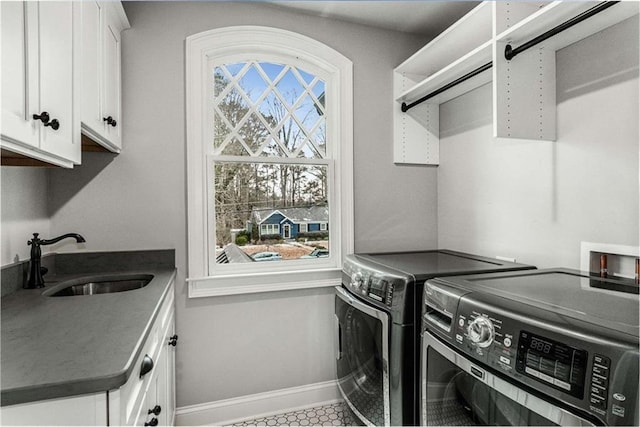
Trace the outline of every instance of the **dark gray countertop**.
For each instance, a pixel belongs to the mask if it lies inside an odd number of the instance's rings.
[[[139,354],[176,273],[173,250],[163,251],[150,251],[60,254],[55,256],[53,273],[45,275],[46,288],[28,290],[20,289],[1,297],[1,383],[1,406],[116,389],[125,383],[134,369],[133,363]],[[86,296],[46,297],[41,294],[61,281],[102,273],[143,273],[155,275],[153,280],[143,288],[124,292]],[[3,267],[3,281],[6,274]]]

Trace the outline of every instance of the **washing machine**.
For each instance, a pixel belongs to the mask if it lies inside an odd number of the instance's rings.
[[[425,287],[422,316],[421,360],[421,425],[516,425],[520,426],[543,425],[639,425],[639,298],[637,285],[631,280],[600,278],[566,268],[520,272],[440,278],[428,281]]]
[[[366,425],[386,426],[391,425],[416,425],[419,419],[418,414],[420,318],[424,282],[432,277],[530,269],[535,267],[480,256],[447,250],[359,254],[347,255],[343,270],[342,286],[336,287],[335,305],[336,343],[336,359],[338,386],[345,401],[359,422]]]

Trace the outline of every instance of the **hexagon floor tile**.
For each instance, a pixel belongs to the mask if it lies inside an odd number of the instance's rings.
[[[280,414],[268,416],[241,422],[232,425],[232,427],[259,426],[348,426],[354,424],[353,419],[345,403],[340,402],[333,404]]]

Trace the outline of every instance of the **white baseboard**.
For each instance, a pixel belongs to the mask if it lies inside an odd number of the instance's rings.
[[[246,420],[298,410],[337,402],[342,400],[335,380],[318,383],[244,396],[206,403],[177,408],[175,422],[177,426],[207,425],[218,426],[227,425]]]

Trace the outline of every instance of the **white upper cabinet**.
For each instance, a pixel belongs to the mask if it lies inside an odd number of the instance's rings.
[[[79,61],[76,36],[80,29],[79,2],[0,2],[2,26],[2,118],[1,137],[3,164],[25,164],[34,161],[66,167],[71,167],[80,161],[81,150],[79,126],[78,105],[75,101],[78,95],[76,81],[79,70]]]
[[[91,0],[82,2],[82,50],[83,54],[82,77],[82,133],[93,141],[110,151],[119,153],[121,149],[121,45],[120,32],[130,27],[123,8],[121,2],[103,2]]]

